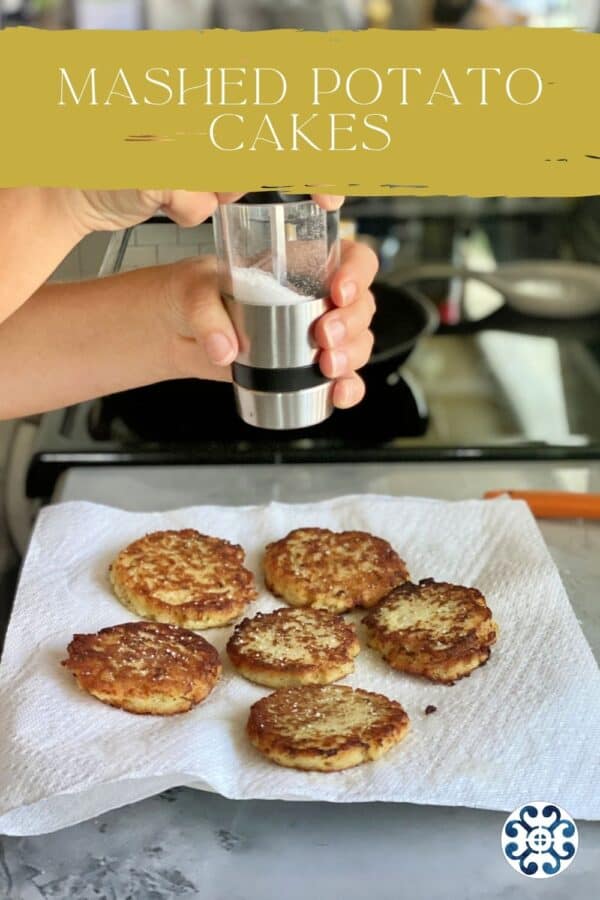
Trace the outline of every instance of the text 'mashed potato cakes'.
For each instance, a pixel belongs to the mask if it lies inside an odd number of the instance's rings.
[[[243,548],[220,538],[204,535],[193,529],[155,531],[135,541],[121,551],[110,568],[110,579],[116,596],[127,608],[144,618],[197,630],[225,625],[239,617],[249,602],[256,597],[253,575],[243,565],[245,555]]]
[[[394,589],[377,607],[370,611],[364,619],[368,634],[368,644],[379,652],[393,668],[424,677],[436,682],[453,683],[487,661],[491,646],[496,640],[497,628],[484,597],[477,589],[424,579],[418,585],[408,582]]]
[[[354,657],[360,652],[360,646],[353,626],[345,623],[341,618],[323,610],[306,608],[300,609],[285,607],[266,614],[258,613],[253,619],[245,619],[236,626],[227,646],[227,653],[238,672],[251,681],[274,688],[286,687],[305,684],[326,684],[338,680],[354,670]]]
[[[289,533],[286,537],[267,546],[263,563],[266,584],[270,591],[293,606],[308,606],[340,613],[356,607],[371,607],[392,589],[409,578],[405,564],[388,542],[365,532],[357,531],[335,532],[328,529],[314,527],[297,529]]]
[[[272,761],[283,766],[306,770],[335,771],[352,767],[380,757],[404,738],[410,727],[409,717],[400,704],[382,695],[342,685],[312,686],[279,689],[255,703],[251,708],[247,728],[247,734],[252,744]]]
[[[61,663],[72,672],[81,689],[107,704],[137,714],[170,715],[187,711],[207,697],[218,679],[221,671],[219,656],[215,648],[202,637],[188,630],[165,624],[146,622],[134,622],[102,629],[96,634],[75,634],[68,647],[68,658]]]

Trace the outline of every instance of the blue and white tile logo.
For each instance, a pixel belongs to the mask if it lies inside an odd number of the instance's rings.
[[[505,821],[502,831],[502,850],[507,861],[515,870],[526,876],[539,879],[552,877],[564,871],[572,863],[578,848],[578,832],[576,824],[568,812],[556,805],[546,802],[530,802],[513,811]]]

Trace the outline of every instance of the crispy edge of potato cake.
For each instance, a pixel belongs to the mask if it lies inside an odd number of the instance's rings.
[[[226,647],[229,658],[239,674],[253,682],[273,688],[278,688],[312,684],[329,684],[351,673],[354,669],[354,659],[361,650],[354,626],[328,611],[310,608],[296,608],[284,607],[269,613],[259,613],[252,619],[246,618],[235,627]]]
[[[137,714],[170,715],[188,711],[207,697],[221,675],[221,665],[218,652],[208,641],[193,632],[169,624],[148,622],[131,622],[106,628],[92,634],[75,634],[67,649],[68,657],[60,663],[71,672],[81,689],[106,704]]]
[[[451,684],[487,662],[496,639],[498,629],[484,596],[478,589],[423,578],[418,584],[408,582],[396,588],[363,618],[363,622],[367,629],[367,645],[378,651],[393,668],[437,682]],[[431,608],[427,619],[417,619],[416,623],[403,628],[389,621],[397,611],[401,618],[403,604],[408,614],[412,602],[418,602]],[[448,628],[443,628],[439,609],[456,607]]]
[[[226,625],[238,618],[257,594],[252,573],[243,566],[245,553],[242,547],[220,538],[202,534],[194,529],[182,529],[151,532],[131,543],[119,553],[109,568],[109,577],[115,595],[127,609],[146,619],[196,630]],[[157,590],[189,593],[189,599],[182,602],[167,602],[158,596]],[[199,557],[201,567],[203,553],[208,575],[190,575],[190,568],[197,573]],[[148,581],[162,581],[162,588],[149,586]],[[219,568],[220,575],[213,575],[210,570],[215,566]]]
[[[350,768],[381,757],[406,736],[410,727],[409,717],[401,705],[383,695],[343,685],[312,686],[279,689],[255,703],[251,708],[247,726],[247,735],[254,747],[278,765],[299,769],[329,772]]]
[[[283,538],[267,545],[263,559],[263,570],[267,587],[275,595],[291,605],[324,609],[338,613],[345,612],[358,606],[369,609],[401,582],[408,580],[409,574],[404,562],[389,543],[384,539],[363,531],[336,532],[319,527],[296,528]],[[357,553],[367,559],[354,559]]]

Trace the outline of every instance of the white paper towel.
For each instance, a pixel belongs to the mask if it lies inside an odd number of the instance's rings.
[[[507,499],[448,503],[422,499],[358,496],[302,505],[271,504],[265,507],[200,507],[153,514],[130,513],[87,503],[68,503],[44,509],[39,516],[21,578],[0,670],[0,832],[23,835],[49,832],[178,784],[219,792],[226,797],[350,802],[399,801],[510,810],[529,799],[555,801],[577,818],[600,819],[600,672],[577,622],[556,569],[527,506]],[[191,527],[244,545],[261,590],[249,613],[282,605],[267,593],[260,577],[260,557],[265,544],[302,525],[368,530],[389,540],[408,564],[413,580],[429,576],[481,588],[500,626],[500,637],[488,664],[452,687],[436,685],[392,670],[365,646],[347,683],[383,693],[403,703],[413,722],[408,738],[379,761],[339,773],[304,773],[280,768],[261,757],[244,739],[249,705],[269,691],[237,677],[223,652],[224,675],[209,698],[192,712],[171,718],[139,717],[105,706],[78,690],[73,677],[59,665],[73,632],[91,632],[134,618],[112,597],[107,576],[108,564],[125,544],[154,529]],[[203,632],[222,652],[232,628]],[[434,715],[423,714],[428,704],[438,707]]]

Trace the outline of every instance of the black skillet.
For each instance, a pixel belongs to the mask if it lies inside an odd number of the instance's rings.
[[[435,332],[439,324],[439,316],[433,303],[417,290],[405,286],[395,287],[382,283],[376,283],[372,288],[376,301],[376,311],[372,325],[375,341],[374,349],[370,360],[364,372],[369,378],[386,377],[392,371],[397,371],[407,360],[421,337]]]

